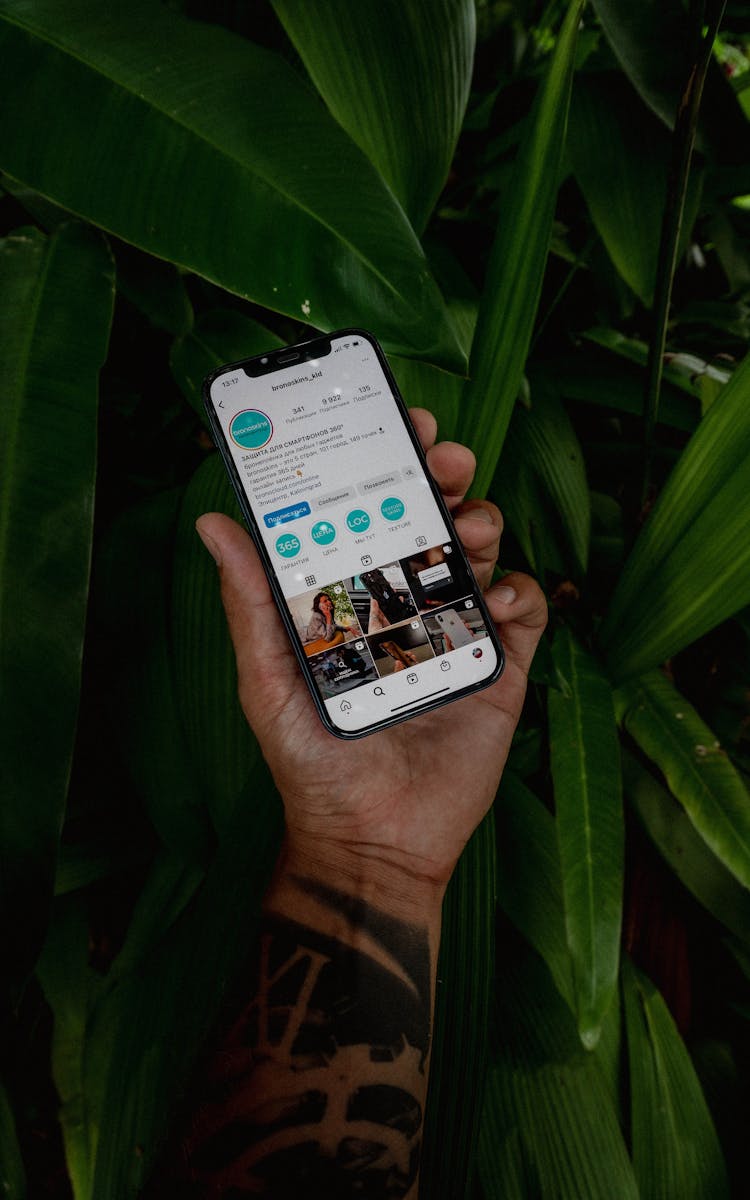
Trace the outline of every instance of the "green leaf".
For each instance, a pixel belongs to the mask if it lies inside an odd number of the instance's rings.
[[[488,1019],[493,989],[495,945],[496,834],[492,810],[469,840],[448,886],[443,907],[443,921],[437,973],[436,998],[424,1140],[420,1162],[420,1189],[431,1200],[471,1200],[487,1061]]]
[[[99,1133],[91,1193],[76,1195],[76,1200],[134,1200],[144,1185],[197,1057],[244,960],[253,952],[261,901],[277,856],[281,831],[280,810],[268,772],[262,766],[232,811],[225,836],[197,894],[166,937],[157,942],[133,972],[123,976],[98,1005],[90,1023],[89,1056],[95,1059],[100,1038],[108,1033],[105,1077],[96,1116]],[[92,1062],[92,1070],[102,1065]]]
[[[323,330],[363,323],[392,347],[461,370],[464,364],[448,314],[414,233],[388,187],[296,72],[278,55],[214,25],[200,23],[143,0],[124,7],[74,0],[63,9],[53,0],[1,0],[0,43],[6,94],[24,94],[24,105],[4,107],[0,120],[0,164],[10,175],[142,249],[191,270],[233,292]]]
[[[578,74],[571,95],[567,149],[575,175],[597,229],[620,275],[648,307],[653,302],[661,228],[666,196],[671,140],[669,132],[640,102],[623,76],[609,74]],[[696,215],[700,190],[700,175],[694,169],[690,179],[682,228],[682,247],[689,238]]]
[[[618,60],[643,99],[671,130],[674,124],[679,102],[691,72],[690,35],[690,18],[681,0],[601,0],[593,0],[593,6]],[[717,63],[712,63],[706,79],[697,146],[703,151],[714,150],[730,162],[745,161],[742,149],[746,144],[747,131],[739,105]]]
[[[106,978],[106,987],[110,987],[122,976],[137,969],[142,961],[153,951],[188,905],[203,880],[205,872],[202,865],[185,859],[179,852],[168,850],[158,853],[137,899],[123,946],[112,964]]]
[[[317,0],[314,6],[289,0],[273,0],[275,9],[332,115],[367,155],[390,186],[418,231],[423,229],[448,174],[467,103],[473,64],[476,18],[473,0],[431,0],[428,19],[423,5],[413,0],[360,0],[354,5],[347,0]]]
[[[611,674],[616,681],[644,673],[750,603],[750,540],[747,536],[748,504],[747,480],[750,476],[750,357],[743,362],[706,413],[666,483],[626,563],[599,634]]]
[[[89,966],[89,933],[86,899],[77,895],[58,900],[55,905],[48,933],[37,967],[37,974],[47,1001],[53,1013],[52,1074],[60,1102],[59,1118],[62,1129],[67,1167],[75,1200],[90,1197],[96,1139],[96,1113],[92,1101],[90,1084],[86,1083],[87,1025],[95,1003],[102,990],[102,979]]]
[[[102,845],[79,843],[69,844],[63,841],[59,848],[54,891],[56,896],[62,896],[86,887],[90,884],[110,877],[142,864],[148,860],[149,852],[146,848],[142,849],[127,848],[114,850]]]
[[[632,1158],[641,1200],[707,1200],[728,1200],[729,1190],[724,1161],[710,1114],[688,1052],[658,991],[648,979],[623,959],[622,976],[630,1074]]]
[[[619,749],[611,689],[595,660],[576,643],[567,627],[559,629],[552,647],[556,665],[567,681],[572,695],[568,697],[551,689],[548,694],[550,750],[568,946],[573,964],[578,1026],[583,1044],[589,1049],[597,1043],[602,1020],[612,1002],[617,978],[622,912],[624,837]]]
[[[396,356],[389,356],[389,363],[406,405],[424,407],[438,419],[438,440],[455,440],[459,419],[463,382],[460,378],[420,361]]]
[[[171,644],[173,652],[174,683],[181,726],[190,747],[193,774],[220,837],[239,797],[257,775],[262,759],[238,701],[235,657],[225,618],[216,566],[195,531],[195,520],[205,511],[224,511],[238,518],[237,501],[218,452],[201,465],[186,489],[176,533],[172,582]]]
[[[616,698],[618,717],[631,737],[662,772],[672,793],[683,807],[694,827],[719,860],[746,888],[750,888],[750,797],[743,781],[712,732],[689,702],[660,671],[654,671],[619,689]]]
[[[683,809],[666,789],[631,755],[623,753],[623,776],[626,795],[649,836],[674,874],[703,906],[730,931],[746,942],[750,936],[750,892],[742,886],[711,851]]]
[[[519,965],[503,963],[496,1021],[496,1044],[486,1090],[479,1149],[479,1174],[486,1200],[609,1200],[638,1200],[639,1194],[619,1123],[619,1113],[598,1054],[582,1051],[571,1014],[553,986],[542,961],[530,956]]]
[[[195,772],[178,705],[171,646],[170,615],[172,581],[171,568],[176,527],[183,494],[182,489],[170,489],[121,512],[102,540],[96,565],[92,595],[94,612],[100,632],[110,640],[113,687],[106,699],[114,738],[126,769],[154,827],[165,846],[180,852],[187,859],[199,860],[210,840],[205,798]]]
[[[7,1200],[25,1200],[27,1194],[25,1172],[20,1150],[17,1139],[13,1113],[5,1087],[0,1083],[0,1194]]]
[[[521,383],[540,295],[552,228],[566,128],[569,95],[575,60],[577,31],[584,5],[583,0],[571,0],[555,49],[531,111],[493,245],[470,359],[470,380],[465,393],[461,438],[477,453],[478,465],[473,487],[474,494],[484,496],[492,480]]]
[[[506,768],[495,805],[498,834],[498,901],[501,908],[545,962],[557,989],[573,1013],[576,1006],[570,957],[567,951],[559,852],[554,818],[533,792]]]
[[[4,776],[0,826],[0,871],[3,899],[1,925],[6,981],[16,987],[32,965],[43,937],[53,888],[57,847],[68,784],[77,716],[92,534],[96,446],[98,371],[106,355],[114,292],[112,257],[100,235],[71,223],[48,239],[34,230],[21,231],[0,242],[0,376],[3,381],[3,403],[0,409],[0,574],[3,584],[0,612],[0,757]]]
[[[537,571],[545,567],[556,570],[561,574],[585,574],[588,558],[591,520],[590,498],[581,446],[564,408],[545,379],[539,375],[532,383],[530,404],[515,407],[493,485],[493,493],[531,566]]]
[[[170,354],[170,367],[174,378],[183,393],[203,421],[207,420],[202,397],[202,386],[204,378],[217,367],[284,345],[279,337],[253,319],[231,309],[213,309],[200,314],[192,330],[173,342]]]
[[[154,326],[176,335],[186,334],[193,324],[193,312],[182,275],[173,265],[139,252],[126,244],[115,246],[117,269],[117,288]]]

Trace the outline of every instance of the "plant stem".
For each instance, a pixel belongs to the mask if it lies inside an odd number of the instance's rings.
[[[693,5],[698,32],[696,52],[677,110],[670,167],[660,241],[654,304],[654,330],[648,356],[645,407],[645,458],[642,503],[646,502],[651,483],[655,430],[659,407],[665,346],[674,275],[683,219],[685,201],[704,83],[714,44],[726,5],[726,0],[718,0],[712,12],[706,13],[707,4]],[[707,16],[707,29],[701,30]]]

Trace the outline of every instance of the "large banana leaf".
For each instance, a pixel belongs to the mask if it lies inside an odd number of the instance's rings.
[[[360,322],[406,353],[419,353],[458,370],[464,365],[447,313],[418,242],[401,209],[369,161],[328,114],[296,72],[281,57],[215,26],[191,21],[162,5],[140,0],[126,6],[75,0],[63,6],[52,0],[0,0],[0,55],[4,63],[4,102],[0,110],[0,167],[69,209],[153,254],[193,270],[229,290],[324,330]]]
[[[625,72],[644,100],[670,129],[674,124],[680,100],[691,71],[690,44],[697,34],[682,0],[593,0],[593,5],[608,39]],[[721,158],[730,162],[746,160],[747,129],[741,109],[717,63],[712,63],[707,75],[699,126],[698,145],[703,151],[718,153]]]
[[[57,1015],[65,1001],[64,984],[45,986],[61,1039],[60,1053],[82,1055],[80,1092],[87,1116],[84,1127],[90,1170],[74,1179],[76,1200],[134,1198],[147,1176],[191,1066],[238,966],[252,949],[260,901],[279,846],[280,810],[271,781],[239,712],[233,664],[215,568],[195,534],[192,521],[205,508],[229,506],[232,496],[213,457],[199,470],[187,490],[176,530],[172,520],[173,497],[161,506],[151,501],[151,524],[141,513],[134,528],[150,546],[145,563],[160,560],[174,576],[172,589],[142,587],[131,543],[129,592],[120,600],[124,607],[149,609],[152,621],[147,631],[138,610],[132,613],[128,656],[153,660],[149,669],[133,670],[128,701],[147,715],[137,739],[128,740],[132,772],[148,796],[164,791],[158,822],[170,840],[170,851],[157,855],[130,924],[125,943],[77,1037],[78,1051]],[[196,797],[212,814],[222,840],[210,859],[211,837],[203,834],[203,858],[209,858],[206,871],[196,857],[200,827],[184,829]],[[67,957],[64,944],[53,951],[63,965]],[[185,771],[193,779],[192,792],[185,794]],[[121,535],[116,543],[122,553],[129,542]],[[76,1151],[68,1133],[69,1157]]]
[[[612,1001],[617,979],[622,911],[624,836],[618,742],[611,688],[594,659],[576,641],[565,626],[557,632],[553,646],[554,661],[571,689],[568,697],[551,688],[548,694],[551,769],[553,778],[567,940],[573,966],[578,1026],[581,1038],[587,1049],[597,1044],[602,1021]]]
[[[174,378],[183,393],[203,421],[207,420],[202,397],[202,384],[205,377],[218,367],[282,345],[282,339],[251,318],[232,309],[212,309],[201,314],[193,328],[173,343],[170,355],[170,366]]]
[[[666,200],[671,141],[668,131],[639,101],[638,96],[620,74],[585,74],[577,76],[571,95],[567,152],[595,225],[619,273],[647,306],[653,301],[663,214]],[[682,246],[690,235],[696,214],[700,189],[700,175],[694,170],[689,183],[682,226]]]
[[[476,21],[474,0],[432,0],[428,9],[418,0],[316,0],[316,4],[301,4],[294,0],[273,0],[275,9],[330,112],[368,156],[397,196],[418,232],[423,229],[447,175],[463,119],[472,73]]]
[[[420,1174],[420,1192],[432,1200],[471,1200],[488,1052],[488,1020],[493,990],[495,953],[495,824],[492,810],[470,839],[450,881],[443,906],[443,925],[438,963],[434,1026],[430,1064],[430,1076]]]
[[[113,263],[101,235],[71,223],[48,239],[33,229],[21,231],[0,242],[0,376],[3,382],[3,402],[0,408],[0,678],[0,757],[4,778],[0,811],[1,928],[6,983],[17,986],[34,961],[44,933],[53,887],[57,846],[69,777],[78,705],[92,535],[96,447],[98,371],[106,356],[114,292]]]
[[[706,413],[666,483],[628,559],[599,635],[612,676],[618,680],[644,673],[750,603],[750,539],[747,535],[750,505],[750,357],[743,362]]]
[[[193,323],[193,313],[183,275],[171,264],[143,253],[126,244],[118,243],[114,246],[117,266],[117,289],[157,328],[164,329],[176,336],[187,334]]]
[[[417,360],[389,355],[389,363],[406,404],[428,409],[438,420],[438,440],[453,440],[456,435],[459,419],[463,382],[458,376],[440,370],[429,364]]]
[[[629,1059],[632,1156],[641,1200],[727,1200],[729,1195],[725,1164],[714,1126],[689,1055],[660,994],[651,982],[624,958],[622,972]]]
[[[64,913],[76,896],[62,899],[40,963],[40,976],[54,1016],[53,1071],[61,1099],[67,1163],[76,1200],[134,1200],[148,1175],[198,1051],[213,1024],[230,983],[253,946],[260,900],[276,855],[279,833],[278,811],[266,773],[259,772],[253,788],[236,807],[232,827],[211,864],[204,883],[189,903],[164,912],[154,905],[142,906],[138,928],[130,931],[121,955],[104,981],[88,969],[88,931],[84,906],[73,923]],[[156,880],[150,896],[155,901],[160,885]],[[163,863],[155,865],[164,882]]]
[[[479,1148],[479,1174],[486,1200],[633,1200],[638,1200],[639,1193],[619,1123],[618,1109],[598,1055],[584,1052],[577,1037],[574,1020],[539,959],[531,955],[519,964],[504,961],[500,977],[496,1024],[496,1043],[486,1091]]]
[[[623,753],[623,776],[625,793],[651,839],[672,871],[699,902],[720,922],[737,937],[745,941],[750,940],[750,892],[742,886],[711,851],[682,808],[666,789],[631,754]]]
[[[745,888],[750,888],[750,795],[741,777],[712,732],[693,707],[661,672],[654,671],[619,689],[616,698],[618,718],[635,741],[662,772],[672,793],[680,803],[697,831],[716,856]]]
[[[470,380],[464,395],[464,416],[459,435],[477,453],[478,467],[473,487],[474,494],[484,497],[492,480],[521,383],[539,300],[552,228],[566,128],[569,97],[575,59],[577,31],[584,5],[583,0],[571,0],[556,46],[528,119],[528,124],[503,206],[488,268],[470,360]]]

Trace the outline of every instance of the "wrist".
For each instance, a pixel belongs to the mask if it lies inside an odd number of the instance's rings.
[[[412,856],[363,844],[352,844],[326,837],[312,837],[287,828],[277,867],[276,880],[299,878],[315,880],[345,892],[390,913],[429,924],[439,920],[446,883],[432,878]]]

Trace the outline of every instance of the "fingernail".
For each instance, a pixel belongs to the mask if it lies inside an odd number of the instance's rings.
[[[221,565],[221,554],[219,546],[213,538],[202,530],[198,521],[195,528],[204,545],[213,558],[217,565]]]
[[[489,511],[483,508],[475,508],[459,514],[461,517],[475,520],[479,520],[485,523],[493,523],[493,519]]]
[[[504,585],[496,588],[494,594],[499,601],[506,604],[512,604],[517,597],[517,592],[513,587]]]

